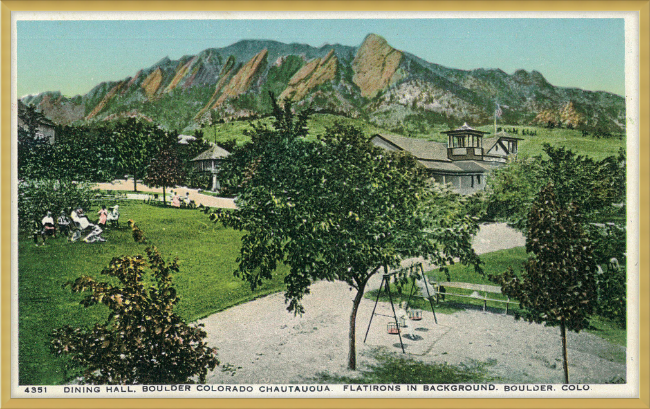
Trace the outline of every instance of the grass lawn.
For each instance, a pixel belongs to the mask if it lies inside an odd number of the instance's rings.
[[[510,249],[497,251],[481,255],[482,265],[485,275],[476,274],[473,267],[457,264],[449,267],[450,281],[478,284],[495,285],[488,280],[488,275],[501,273],[506,271],[508,267],[512,267],[516,274],[520,274],[522,270],[522,264],[528,257],[523,246]],[[595,315],[590,319],[590,326],[586,331],[596,335],[614,344],[626,346],[626,331],[613,321],[606,318]],[[483,300],[461,297],[447,296],[445,301],[434,306],[436,313],[452,313],[465,309],[483,309]],[[395,287],[391,284],[391,294],[394,302],[397,306],[401,301],[406,301],[411,289],[410,285],[403,289],[400,295]],[[428,301],[421,298],[411,298],[410,307],[430,311],[431,309]],[[426,273],[429,277],[431,282],[436,281],[447,281],[446,275],[438,270],[434,270]],[[497,302],[487,301],[487,309],[500,313],[504,312],[505,304]],[[377,290],[366,293],[365,297],[375,300],[377,296]],[[453,289],[453,293],[471,294],[471,290]],[[501,299],[507,298],[500,294],[488,294],[488,298]],[[384,292],[379,301],[388,302],[388,296]],[[510,311],[518,311],[518,306],[510,304]],[[625,356],[616,357],[617,362],[625,362]]]
[[[279,276],[252,293],[248,284],[233,276],[236,265],[235,259],[239,254],[241,233],[210,222],[207,215],[197,210],[166,208],[146,205],[135,201],[120,202],[120,229],[108,228],[104,235],[106,243],[69,243],[63,238],[49,239],[46,246],[36,247],[30,237],[21,237],[19,241],[19,370],[20,384],[59,384],[66,381],[65,360],[54,358],[49,351],[49,335],[53,329],[68,324],[72,326],[88,326],[106,319],[108,310],[102,306],[84,308],[78,303],[83,294],[72,294],[68,288],[60,288],[64,283],[85,274],[102,279],[100,272],[114,256],[145,254],[146,245],[135,243],[126,224],[127,219],[134,219],[152,244],[156,245],[167,260],[179,257],[180,272],[174,276],[174,284],[181,299],[175,311],[188,321],[193,321],[213,313],[267,294],[284,290],[283,278],[286,271],[282,266]],[[88,209],[87,214],[94,215],[98,209]]]

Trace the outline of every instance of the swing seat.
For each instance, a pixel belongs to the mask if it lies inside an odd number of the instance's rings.
[[[387,330],[388,334],[399,334],[400,332],[399,328],[397,324],[393,322],[391,322],[387,324]]]
[[[409,319],[412,320],[417,321],[422,320],[422,310],[410,310],[409,313]]]

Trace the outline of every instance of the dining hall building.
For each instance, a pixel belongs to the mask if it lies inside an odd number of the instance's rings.
[[[489,138],[484,137],[488,133],[471,128],[466,123],[462,126],[453,130],[442,132],[447,135],[447,143],[436,142],[387,134],[374,134],[370,141],[375,145],[391,151],[406,151],[413,155],[421,165],[425,167],[435,182],[443,185],[450,184],[454,190],[461,194],[467,195],[484,189],[486,184],[486,178],[490,171],[506,163],[509,157],[517,154],[518,142],[521,138],[514,137],[504,132],[500,132]]]

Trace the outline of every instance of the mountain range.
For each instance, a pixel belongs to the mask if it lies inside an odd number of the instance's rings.
[[[102,82],[86,94],[69,98],[56,91],[23,97],[22,102],[34,105],[50,119],[60,125],[134,117],[156,122],[169,129],[189,130],[211,121],[225,121],[262,115],[270,111],[269,91],[281,98],[290,98],[299,106],[310,106],[317,112],[324,112],[362,119],[381,127],[406,134],[409,129],[425,130],[437,123],[455,124],[465,122],[475,125],[491,123],[498,102],[501,107],[503,123],[524,125],[556,123],[611,132],[625,132],[625,98],[611,93],[553,86],[537,71],[518,70],[510,75],[499,69],[460,70],[441,66],[390,46],[385,39],[375,34],[369,34],[360,46],[326,45],[317,48],[304,44],[288,44],[265,40],[243,40],[224,48],[213,48],[175,60],[166,57],[155,64],[119,81]]]

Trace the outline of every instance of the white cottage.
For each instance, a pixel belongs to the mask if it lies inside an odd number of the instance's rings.
[[[434,181],[441,184],[451,184],[456,191],[462,194],[469,194],[485,188],[487,175],[490,171],[506,162],[508,156],[517,154],[518,142],[521,138],[514,137],[504,132],[500,132],[491,138],[484,138],[485,132],[474,129],[465,124],[458,129],[442,132],[448,136],[447,144],[419,139],[385,134],[376,134],[371,139],[372,143],[385,149],[393,151],[406,151],[411,153],[429,172]]]

